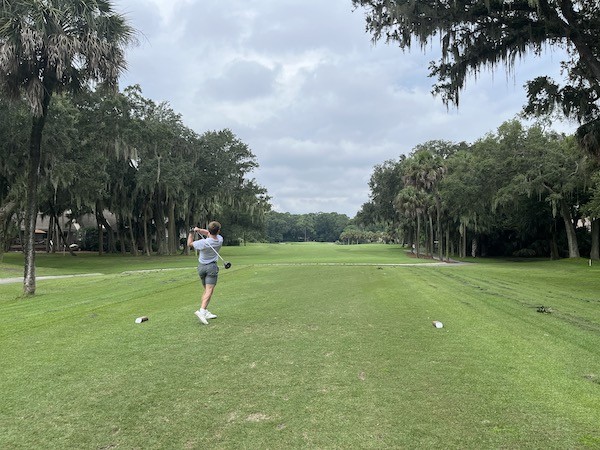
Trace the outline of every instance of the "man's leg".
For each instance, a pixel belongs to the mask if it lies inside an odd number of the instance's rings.
[[[211,299],[215,286],[214,284],[206,284],[204,290],[202,297],[201,304],[201,310],[206,310]]]
[[[210,265],[204,266],[199,270],[200,276],[204,289],[201,300],[201,308],[197,311],[195,313],[198,318],[203,324],[208,325],[208,320],[218,317],[207,310],[208,304],[210,303],[218,277],[218,267],[216,263]]]
[[[207,274],[204,267],[199,267],[199,273],[200,277],[204,290],[201,299],[201,308],[194,313],[202,324],[208,325],[208,321],[206,315],[206,307],[210,301],[210,298],[214,289],[214,285],[206,285],[206,278]]]

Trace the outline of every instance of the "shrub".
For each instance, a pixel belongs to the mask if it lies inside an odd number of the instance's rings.
[[[530,249],[526,248],[525,249],[521,249],[513,253],[513,256],[518,257],[534,257],[537,255],[535,251],[535,250]]]

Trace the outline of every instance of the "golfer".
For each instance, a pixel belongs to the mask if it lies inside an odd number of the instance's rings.
[[[219,222],[213,221],[208,224],[208,229],[203,229],[195,227],[191,230],[188,236],[188,246],[193,248],[199,251],[199,258],[198,271],[204,290],[201,300],[201,308],[194,313],[203,324],[208,325],[208,319],[215,319],[217,316],[209,312],[207,308],[211,300],[218,277],[219,269],[217,264],[218,258],[218,253],[223,243],[223,237],[219,234],[222,226]],[[194,240],[194,232],[195,232],[207,237],[198,240]]]

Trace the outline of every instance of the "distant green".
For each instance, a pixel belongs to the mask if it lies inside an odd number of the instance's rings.
[[[193,255],[159,258],[87,255],[38,255],[38,275],[96,273],[100,276],[39,280],[35,298],[23,298],[21,283],[0,284],[0,386],[0,449],[134,448],[153,449],[321,448],[600,448],[600,265],[589,265],[587,260],[541,261],[498,260],[467,264],[429,265],[409,257],[401,247],[384,245],[278,244],[223,248],[223,257],[233,263],[232,269],[223,270],[211,308],[219,317],[203,327],[193,315],[201,295]],[[5,254],[0,267],[1,278],[19,277],[22,261],[19,254]],[[150,321],[135,325],[136,316],[148,315]],[[433,328],[432,320],[442,321],[444,328]]]

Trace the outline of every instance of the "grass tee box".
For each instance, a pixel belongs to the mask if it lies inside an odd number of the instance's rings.
[[[384,265],[415,262],[398,247],[380,245],[346,246],[314,245],[259,245],[221,250],[234,266],[222,274],[213,307],[219,318],[202,327],[194,316],[200,293],[194,256],[140,259],[86,256],[79,261],[98,276],[39,281],[35,298],[21,298],[21,284],[0,284],[0,340],[2,393],[0,400],[0,448],[446,448],[600,448],[600,301],[600,266],[587,266],[587,261],[521,262],[434,266]],[[40,271],[71,272],[75,258],[39,255]],[[362,260],[374,261],[375,265],[351,265]],[[432,327],[433,320],[443,321],[444,328]],[[134,319],[143,315],[150,320],[137,324]],[[5,257],[2,269],[13,264]]]

